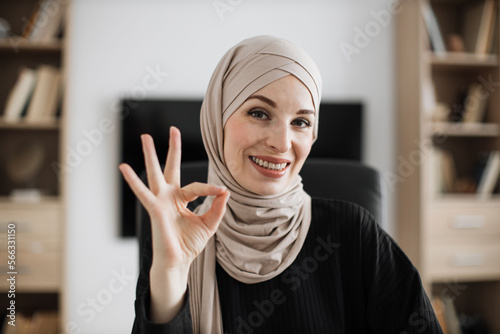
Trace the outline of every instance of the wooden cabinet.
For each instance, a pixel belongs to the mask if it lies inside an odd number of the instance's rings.
[[[4,202],[0,204],[0,211],[2,215],[0,219],[0,244],[5,246],[0,249],[0,289],[8,290],[7,273],[11,271],[8,267],[8,257],[6,243],[8,236],[7,230],[11,229],[15,231],[16,259],[16,270],[17,274],[16,287],[20,292],[58,292],[61,288],[61,282],[62,272],[61,267],[62,253],[61,204],[57,201],[45,200],[37,203],[25,204]]]
[[[16,315],[21,319],[29,319],[36,314],[37,319],[50,313],[51,328],[55,331],[58,315],[62,310],[64,239],[64,175],[60,175],[57,167],[63,164],[64,116],[63,110],[65,66],[64,17],[67,10],[66,1],[49,0],[45,1],[21,0],[0,2],[0,202],[0,305],[2,309],[0,316],[5,316],[7,306],[14,300],[16,304]],[[26,68],[37,74],[31,84],[30,93],[22,104],[21,112],[14,121],[6,119],[6,112],[21,73]],[[35,100],[40,101],[39,108],[41,114],[28,120],[27,114]],[[44,78],[59,81],[42,81],[41,67],[51,68],[52,77]],[[36,91],[53,93],[55,103],[50,104],[41,92],[36,100]],[[15,297],[9,297],[9,291],[15,288]],[[15,285],[6,279],[15,276]],[[33,28],[45,34],[36,36]],[[23,327],[20,320],[18,331]],[[31,36],[27,30],[32,29]],[[11,263],[13,257],[16,265]]]
[[[500,102],[499,29],[498,0],[472,0],[466,1],[420,0],[400,2],[403,9],[396,17],[397,87],[397,118],[398,146],[396,174],[391,180],[398,190],[397,217],[399,243],[419,270],[425,287],[431,296],[449,295],[452,290],[458,313],[478,314],[492,333],[500,333],[500,320],[497,315],[500,308],[500,198],[498,182],[491,193],[483,196],[476,191],[484,168],[484,155],[500,150]],[[478,24],[476,38],[484,40],[481,31],[493,31],[490,44],[485,53],[470,48],[473,20]],[[426,14],[429,10],[433,13],[446,49],[438,52],[438,45],[426,22]],[[474,123],[468,120],[466,115],[479,104],[483,104],[481,116]],[[480,25],[484,23],[483,15],[497,18],[488,30],[481,30]],[[465,41],[463,50],[453,50],[450,41],[457,41],[457,35]],[[473,83],[479,90],[472,91]]]

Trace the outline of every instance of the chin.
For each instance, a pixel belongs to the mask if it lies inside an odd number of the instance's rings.
[[[247,189],[250,191],[262,196],[271,196],[279,193],[282,192],[286,185],[268,185],[270,184],[259,186],[255,186],[255,183],[254,186]]]

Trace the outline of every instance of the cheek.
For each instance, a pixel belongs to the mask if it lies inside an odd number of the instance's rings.
[[[296,147],[297,160],[302,165],[304,161],[305,161],[311,150],[313,141],[311,135],[311,138],[304,139],[298,142],[298,144]]]
[[[235,170],[237,165],[241,163],[242,152],[246,149],[251,146],[251,140],[252,136],[248,126],[241,122],[237,119],[232,119],[230,118],[226,124],[224,131],[224,155],[226,159],[226,163],[229,170]]]

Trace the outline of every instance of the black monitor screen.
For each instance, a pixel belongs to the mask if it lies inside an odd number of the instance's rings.
[[[140,138],[141,134],[148,133],[153,136],[160,163],[164,164],[168,147],[169,128],[172,124],[180,129],[182,137],[182,162],[191,161],[208,160],[203,144],[199,124],[199,116],[202,100],[180,100],[169,99],[147,100],[127,100],[121,102],[123,116],[121,127],[121,161],[130,164],[139,175],[144,169],[144,163]],[[362,161],[362,103],[330,102],[323,102],[320,106],[318,138],[311,150],[310,157],[355,160]],[[136,198],[122,177],[121,186],[121,234],[125,237],[131,237],[136,235]]]

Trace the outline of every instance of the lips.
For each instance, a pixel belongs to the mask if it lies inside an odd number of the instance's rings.
[[[251,159],[252,164],[259,172],[265,176],[273,178],[279,178],[283,176],[287,172],[288,166],[292,163],[288,160],[275,158],[271,157],[261,156],[250,156],[250,161]]]
[[[284,169],[285,169],[288,164],[289,163],[274,163],[264,160],[255,157],[251,157],[252,161],[257,164],[261,167],[271,170],[280,171]]]

